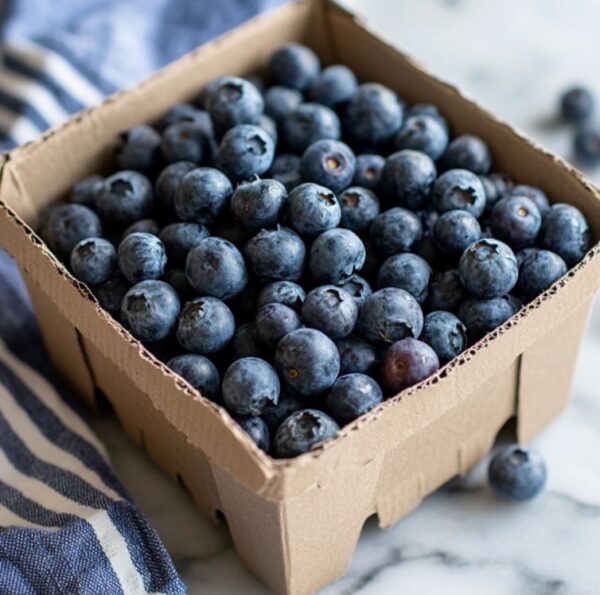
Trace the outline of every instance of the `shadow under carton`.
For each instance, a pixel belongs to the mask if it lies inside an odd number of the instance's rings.
[[[362,80],[383,82],[412,102],[429,102],[438,105],[456,133],[468,132],[483,136],[493,151],[496,168],[510,173],[515,179],[542,187],[553,199],[574,204],[586,214],[595,238],[600,238],[600,195],[576,170],[463,97],[456,89],[434,77],[368,29],[360,20],[330,1],[299,1],[259,17],[188,54],[130,90],[112,96],[98,107],[79,113],[63,125],[3,157],[0,191],[0,239],[23,271],[51,357],[57,369],[92,409],[99,389],[108,398],[125,430],[155,461],[190,491],[199,508],[215,520],[221,513],[227,520],[238,554],[252,571],[277,593],[310,594],[345,573],[366,518],[377,513],[381,527],[388,527],[417,506],[423,498],[456,474],[463,474],[490,450],[497,433],[509,418],[516,417],[517,438],[524,442],[556,416],[568,403],[573,368],[594,292],[600,283],[600,245],[595,245],[583,261],[552,288],[433,377],[390,400],[342,430],[341,435],[316,450],[289,461],[275,461],[259,450],[224,410],[204,398],[166,368],[102,310],[86,288],[76,281],[32,231],[44,206],[65,196],[74,182],[89,174],[110,170],[118,133],[134,124],[153,121],[172,104],[193,98],[205,82],[223,74],[242,74],[262,70],[271,52],[284,42],[298,40],[312,46],[325,63],[341,62],[351,66]]]

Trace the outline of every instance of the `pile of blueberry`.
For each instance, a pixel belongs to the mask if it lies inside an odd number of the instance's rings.
[[[492,173],[492,157],[486,142],[470,134],[452,137],[449,124],[432,104],[407,105],[395,92],[378,83],[359,83],[351,70],[339,64],[322,69],[318,58],[309,48],[291,43],[273,53],[268,68],[268,89],[260,77],[221,77],[205,86],[195,104],[177,104],[154,126],[139,125],[123,133],[117,155],[118,171],[106,177],[92,176],[75,185],[70,202],[51,206],[42,218],[40,235],[77,278],[91,287],[100,304],[171,368],[205,396],[225,406],[261,448],[277,457],[292,457],[306,451],[392,395],[428,377],[553,284],[584,256],[592,243],[587,223],[580,210],[566,204],[550,204],[541,188],[515,184],[506,174]]]

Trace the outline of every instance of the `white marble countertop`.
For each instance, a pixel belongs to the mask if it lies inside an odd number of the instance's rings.
[[[575,376],[572,406],[534,441],[534,446],[542,452],[549,466],[548,490],[539,499],[524,505],[507,505],[493,498],[486,483],[483,463],[458,489],[441,491],[428,498],[421,507],[387,531],[380,531],[374,523],[366,525],[347,576],[325,590],[328,595],[400,593],[404,594],[435,595],[588,595],[600,593],[600,316],[600,302],[598,298],[583,346]],[[387,0],[345,0],[348,5],[364,14],[369,6],[369,20],[387,36],[445,78],[458,84],[472,97],[557,152],[570,157],[570,130],[557,126],[554,118],[557,95],[565,85],[581,80],[595,89],[600,98],[600,45],[598,34],[600,4],[594,0],[573,0],[566,2],[503,0],[422,0],[418,2]],[[106,418],[89,420],[107,445],[119,475],[136,502],[155,525],[191,593],[259,595],[269,592],[245,569],[234,552],[226,527],[216,527],[195,510],[189,497],[128,441],[114,420]],[[600,170],[589,174],[600,183]]]

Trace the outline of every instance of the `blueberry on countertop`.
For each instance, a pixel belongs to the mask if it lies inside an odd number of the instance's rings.
[[[553,205],[544,218],[541,233],[541,243],[543,247],[556,253],[563,258],[569,267],[573,266],[583,259],[586,253],[591,247],[591,235],[587,221],[581,211],[574,206],[562,203],[558,203]]]
[[[303,302],[306,296],[305,290],[297,283],[290,281],[277,281],[266,285],[259,291],[257,302],[257,307],[259,308],[267,304],[278,303],[288,306],[298,312],[300,312]]]
[[[542,223],[542,217],[538,208],[535,203],[524,195],[512,193],[497,202],[491,211],[491,229],[495,237],[505,242],[515,250],[523,248],[534,244],[538,236]]]
[[[263,418],[256,416],[238,416],[234,419],[245,431],[260,449],[266,452],[269,452],[270,442],[270,436],[269,429]]]
[[[379,359],[377,350],[373,345],[358,335],[353,334],[336,341],[336,345],[338,349],[340,357],[340,375],[355,373],[365,374],[369,376],[376,376],[379,366]]]
[[[70,268],[75,277],[87,284],[91,286],[103,284],[111,277],[115,270],[117,263],[117,256],[116,251],[112,243],[102,238],[91,237],[80,241],[73,249],[70,258]]]
[[[423,258],[415,254],[409,253],[402,253],[390,257],[382,264],[377,277],[377,284],[379,288],[393,287],[403,289],[408,292],[422,305],[427,297],[429,283],[432,273],[431,267]]]
[[[482,215],[486,205],[486,193],[479,177],[466,169],[451,169],[440,175],[433,186],[432,197],[434,207],[441,213],[453,210],[465,210],[477,218]]]
[[[311,247],[309,257],[309,266],[311,274],[316,282],[338,284],[342,283],[352,275],[363,267],[365,261],[366,253],[364,245],[360,238],[352,231],[341,228],[336,228],[324,232],[315,239]]]
[[[400,207],[395,207],[380,214],[374,221],[371,227],[370,234],[373,242],[379,253],[383,256],[390,256],[402,252],[407,252],[411,251],[415,243],[421,239],[423,233],[421,219],[411,211]]]
[[[297,109],[286,116],[280,124],[281,139],[291,152],[301,153],[307,149],[310,145],[319,140],[325,139],[338,140],[341,136],[341,125],[338,116],[331,108],[315,103],[302,103]]]
[[[265,349],[269,351],[273,351],[281,339],[291,332],[298,329],[302,326],[302,322],[297,312],[288,306],[280,303],[270,303],[261,307],[257,313],[254,322],[254,334],[259,344]]]
[[[364,374],[352,373],[338,377],[331,389],[327,398],[328,409],[333,418],[342,426],[365,414],[383,401],[383,393],[378,383],[372,378]]]
[[[343,289],[334,285],[324,285],[311,290],[304,301],[301,312],[304,323],[308,326],[321,331],[332,339],[340,339],[350,334],[354,329],[358,315],[358,307],[354,299]]]
[[[488,469],[488,479],[493,490],[499,497],[514,501],[525,501],[533,499],[541,493],[545,487],[547,476],[547,470],[544,460],[536,451],[520,445],[512,445],[500,449],[491,459]]]
[[[574,86],[564,91],[560,98],[560,112],[563,119],[569,122],[580,122],[586,119],[593,113],[595,106],[595,100],[591,91],[581,86]]]
[[[382,172],[386,161],[384,157],[377,154],[364,153],[356,156],[355,170],[354,177],[351,185],[366,188],[373,191],[377,189]]]
[[[304,152],[301,159],[300,172],[304,181],[319,184],[328,188],[336,194],[349,186],[354,176],[356,158],[349,146],[339,140],[321,139],[311,144]]]
[[[340,429],[337,423],[326,414],[319,410],[313,409],[303,409],[294,413],[281,423],[274,437],[274,455],[279,458],[290,458],[309,451],[314,446],[334,436]]]
[[[519,275],[517,287],[518,293],[525,301],[530,301],[547,289],[567,272],[567,266],[563,259],[558,255],[548,250],[539,250],[535,249],[529,255],[525,256],[519,268]]]
[[[288,218],[291,225],[299,234],[307,236],[315,236],[327,230],[337,227],[341,219],[341,207],[334,193],[326,187],[313,183],[304,183],[291,190],[286,204]]]
[[[445,364],[460,354],[466,348],[468,343],[467,336],[467,328],[459,318],[450,312],[444,311],[433,311],[426,315],[424,319],[423,331],[420,336],[420,340],[428,344],[436,353],[441,365]]]
[[[433,349],[425,342],[410,337],[394,342],[386,351],[383,359],[382,368],[383,379],[390,390],[397,393],[427,378],[438,370],[440,366],[438,357]]]
[[[117,251],[119,268],[124,277],[132,283],[150,279],[158,279],[163,275],[167,261],[164,245],[157,236],[151,234],[136,232],[125,237],[120,243]]]
[[[464,134],[453,139],[449,144],[442,158],[443,163],[446,169],[464,169],[480,175],[485,175],[490,171],[492,160],[490,151],[486,143],[479,137],[472,135]]]
[[[296,43],[289,43],[277,49],[271,56],[268,68],[269,76],[272,83],[277,85],[281,85],[302,91],[307,90],[319,75],[321,66],[319,58],[311,49],[304,45]]]
[[[184,354],[175,357],[168,362],[168,367],[185,380],[195,389],[199,391],[202,395],[212,400],[216,400],[219,396],[220,390],[220,377],[217,368],[210,359],[198,354]]]

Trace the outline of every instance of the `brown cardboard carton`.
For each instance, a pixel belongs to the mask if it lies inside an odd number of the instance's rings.
[[[118,132],[137,123],[153,121],[173,103],[193,98],[204,83],[219,75],[261,70],[274,47],[294,39],[310,44],[326,63],[343,62],[352,67],[363,80],[381,81],[412,101],[437,103],[456,132],[472,132],[485,138],[492,148],[497,168],[511,173],[517,180],[541,186],[553,199],[573,203],[586,214],[596,238],[600,238],[600,194],[568,164],[539,147],[462,96],[457,90],[430,75],[331,1],[300,1],[256,19],[187,55],[131,90],[112,96],[99,107],[83,112],[35,141],[4,156],[0,189],[0,242],[14,256],[23,271],[53,363],[92,409],[99,391],[108,398],[126,431],[152,458],[190,491],[198,505],[209,517],[226,517],[237,551],[249,568],[277,593],[311,593],[344,574],[366,518],[377,513],[381,527],[388,527],[411,510],[427,495],[456,474],[463,474],[489,450],[500,427],[515,416],[518,440],[527,440],[566,407],[574,362],[593,294],[600,283],[600,245],[596,244],[581,263],[550,290],[433,377],[390,400],[342,430],[338,438],[307,454],[290,461],[275,461],[259,450],[223,409],[206,400],[159,362],[99,307],[87,289],[75,280],[32,231],[44,206],[65,196],[72,184],[85,175],[109,170]]]

